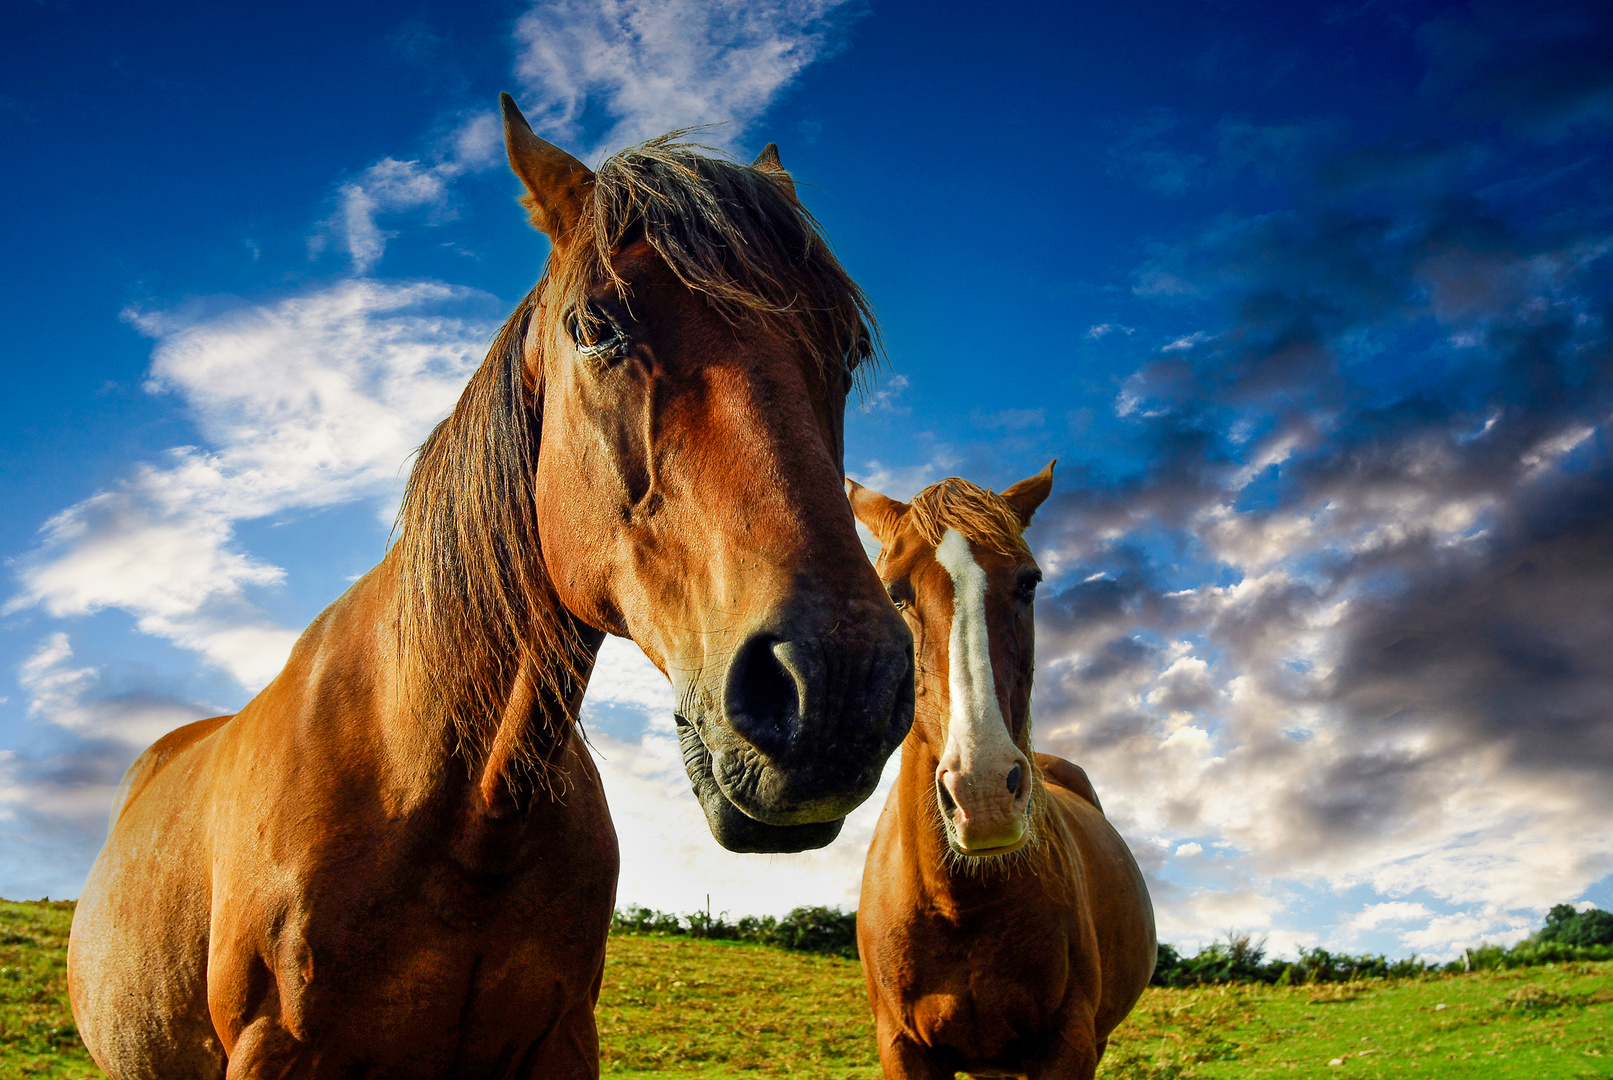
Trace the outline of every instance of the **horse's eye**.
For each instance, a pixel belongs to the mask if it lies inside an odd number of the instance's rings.
[[[1042,579],[1041,571],[1030,571],[1021,576],[1016,586],[1015,593],[1016,598],[1019,602],[1028,604],[1034,601],[1037,587]]]
[[[906,611],[912,600],[910,589],[906,582],[899,581],[887,583],[887,592],[892,603],[900,611]]]
[[[566,331],[584,358],[597,361],[610,361],[625,355],[630,344],[627,334],[600,306],[590,301],[581,312],[574,308],[566,318]]]
[[[871,336],[866,326],[861,326],[855,341],[845,352],[843,356],[843,366],[848,377],[853,375],[856,371],[873,353],[873,345]]]

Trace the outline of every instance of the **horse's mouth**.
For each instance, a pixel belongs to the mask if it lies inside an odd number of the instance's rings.
[[[738,852],[779,853],[797,852],[824,847],[837,837],[844,823],[844,817],[811,823],[778,825],[760,821],[748,814],[726,795],[713,770],[711,754],[693,722],[678,714],[675,719],[684,762],[693,790],[701,805],[714,838],[727,850]]]
[[[1029,801],[1020,819],[1020,831],[1018,837],[1009,843],[990,846],[971,847],[964,844],[960,831],[952,816],[957,808],[939,783],[936,788],[937,794],[937,817],[948,847],[953,856],[969,860],[994,858],[1012,854],[1024,848],[1033,838]]]
[[[968,858],[987,858],[1008,855],[1018,851],[1026,845],[1030,838],[1028,829],[1019,839],[1009,844],[990,848],[964,848],[948,831],[948,843],[951,849],[956,855]]]

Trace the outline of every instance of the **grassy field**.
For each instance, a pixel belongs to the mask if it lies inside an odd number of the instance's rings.
[[[1099,1076],[1112,1080],[1216,1080],[1235,1077],[1492,1078],[1499,1080],[1613,1080],[1613,963],[1583,963],[1415,980],[1295,987],[1240,986],[1151,990],[1113,1039]],[[613,938],[599,1014],[605,1074],[624,1078],[681,1077],[717,1080],[787,1076],[813,1080],[872,1080],[879,1075],[859,965],[851,961],[743,944],[631,935]],[[0,902],[0,1079],[98,1077],[76,1037],[65,998],[64,957],[71,905]]]

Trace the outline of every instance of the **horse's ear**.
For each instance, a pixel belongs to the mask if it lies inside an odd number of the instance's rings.
[[[557,243],[569,235],[581,217],[594,174],[572,155],[536,136],[509,94],[501,93],[500,102],[507,153],[512,168],[529,192],[520,200],[529,210],[533,225]]]
[[[1023,526],[1029,525],[1036,511],[1049,495],[1051,490],[1056,458],[1040,472],[1032,477],[1019,481],[1003,491],[1001,495],[1015,511]]]
[[[796,191],[791,176],[782,165],[779,155],[777,144],[770,142],[765,146],[752,163],[752,168],[765,173],[787,193],[792,199],[796,198]]]
[[[860,485],[848,478],[846,482],[848,495],[854,514],[872,533],[882,546],[888,545],[895,535],[901,520],[908,510],[909,506]]]

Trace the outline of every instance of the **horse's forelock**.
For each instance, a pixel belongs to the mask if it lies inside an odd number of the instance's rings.
[[[596,172],[588,202],[564,258],[550,265],[548,319],[574,312],[586,320],[588,290],[608,281],[622,287],[611,266],[611,257],[629,240],[640,233],[684,285],[706,297],[725,318],[736,323],[757,322],[800,343],[820,366],[860,361],[878,352],[878,327],[867,298],[835,258],[817,223],[780,180],[768,171],[704,153],[707,148],[682,140],[689,132],[682,129],[611,156]]]
[[[908,520],[927,543],[938,546],[948,528],[955,529],[968,540],[1004,554],[1030,554],[1029,548],[1023,537],[1024,526],[1014,508],[1001,496],[961,478],[951,476],[923,490],[911,500]]]

